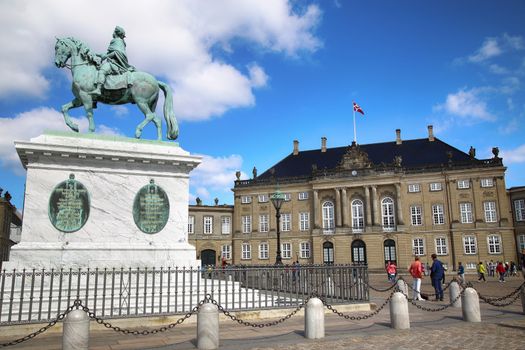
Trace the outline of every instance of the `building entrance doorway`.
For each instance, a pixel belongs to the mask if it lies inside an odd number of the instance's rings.
[[[213,265],[214,266],[216,265],[216,261],[217,257],[216,252],[215,250],[207,249],[201,251],[201,266]]]

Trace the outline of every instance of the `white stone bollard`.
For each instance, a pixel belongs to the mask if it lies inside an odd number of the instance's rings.
[[[67,314],[63,322],[63,327],[62,350],[88,350],[89,346],[89,337],[90,319],[86,312],[80,309],[75,309]]]
[[[406,296],[408,296],[408,286],[406,282],[402,279],[398,279],[396,283],[397,285],[397,289]]]
[[[475,289],[469,287],[465,289],[464,293],[461,298],[462,300],[462,310],[463,320],[467,322],[481,322],[479,299],[477,292]]]
[[[204,303],[200,308],[198,313],[197,324],[197,348],[200,350],[214,350],[219,348],[219,315],[217,306],[213,304],[209,303]]]
[[[390,302],[390,309],[391,327],[395,329],[410,329],[410,323],[408,309],[408,302],[406,297],[403,293],[399,292],[395,292]]]
[[[449,287],[449,292],[450,300],[451,302],[455,300],[457,301],[453,302],[452,306],[456,308],[460,308],[462,307],[461,298],[457,298],[461,293],[461,288],[456,280],[452,281]]]
[[[319,339],[324,338],[325,334],[324,310],[324,306],[322,302],[319,298],[311,298],[306,305],[305,310],[305,337],[308,339]]]

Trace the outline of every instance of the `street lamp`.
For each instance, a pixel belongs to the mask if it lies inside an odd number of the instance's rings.
[[[270,196],[272,203],[276,210],[276,219],[277,228],[276,226],[277,242],[277,248],[275,265],[282,265],[281,247],[280,238],[280,210],[285,198],[284,194],[278,190]]]

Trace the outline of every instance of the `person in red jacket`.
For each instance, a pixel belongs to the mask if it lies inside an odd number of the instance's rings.
[[[412,285],[413,293],[413,299],[416,300],[423,300],[423,299],[420,294],[421,281],[423,274],[422,264],[421,263],[418,256],[416,256],[414,260],[411,264],[409,270],[409,272],[413,278],[413,287]]]
[[[499,282],[505,282],[504,275],[505,277],[506,270],[502,262],[498,262],[496,269],[496,270],[499,274]]]

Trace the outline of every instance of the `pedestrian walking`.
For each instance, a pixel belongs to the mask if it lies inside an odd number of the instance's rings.
[[[483,264],[484,263],[480,261],[478,265],[477,264],[477,268],[479,279],[478,277],[478,282],[481,282],[482,279],[485,283],[486,282],[485,275],[487,273],[486,268]]]
[[[413,278],[413,283],[412,287],[413,291],[413,299],[416,300],[423,300],[423,299],[420,294],[421,281],[423,277],[423,270],[422,265],[418,256],[416,256],[410,266],[409,271],[409,272]]]
[[[458,274],[458,278],[461,284],[465,283],[464,270],[464,265],[463,267],[462,262],[459,262],[457,276]]]
[[[441,261],[437,259],[437,255],[432,253],[431,257],[433,261],[431,268],[430,267],[431,273],[431,277],[432,285],[434,288],[436,296],[435,300],[438,301],[438,300],[443,301],[443,296],[442,281],[444,274],[444,269],[443,265]]]
[[[504,279],[506,272],[505,267],[504,267],[502,262],[498,262],[498,264],[496,268],[496,270],[499,275],[499,282],[505,282],[505,277]]]
[[[394,283],[397,272],[397,267],[393,261],[388,261],[386,268],[386,270],[388,277],[389,282]]]

